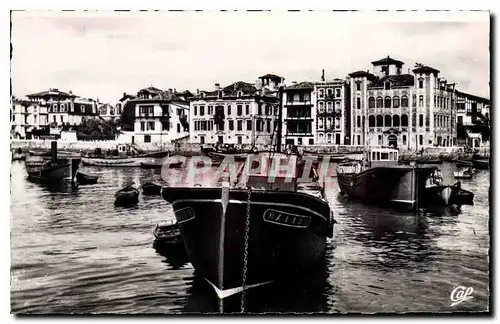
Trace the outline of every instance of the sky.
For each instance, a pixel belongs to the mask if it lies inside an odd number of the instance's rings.
[[[13,49],[11,63],[12,94],[19,97],[51,88],[72,92],[83,97],[98,98],[102,102],[115,104],[124,93],[136,94],[138,90],[150,86],[165,89],[212,90],[215,82],[225,86],[237,81],[254,82],[259,76],[269,73],[277,74],[285,78],[285,83],[319,80],[324,68],[326,79],[341,78],[356,70],[372,70],[371,62],[389,56],[404,62],[403,72],[413,68],[416,62],[437,68],[449,82],[457,82],[459,90],[484,97],[490,98],[489,12],[287,12],[283,11],[261,12],[128,12],[96,11],[79,12],[45,11],[18,11],[12,13],[11,43]]]

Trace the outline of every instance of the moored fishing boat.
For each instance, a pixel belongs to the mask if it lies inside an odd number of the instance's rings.
[[[357,199],[365,202],[413,210],[437,203],[441,204],[462,203],[456,196],[458,190],[451,190],[453,186],[443,185],[439,170],[436,166],[398,165],[398,157],[399,153],[396,149],[388,148],[369,148],[365,154],[365,160],[353,169],[351,161],[348,169],[341,164],[337,169],[337,176],[339,187],[344,194],[353,199]],[[450,194],[448,198],[442,199],[442,195],[446,196]],[[468,199],[462,204],[468,204]]]
[[[142,185],[142,190],[144,195],[160,195],[161,193],[162,186],[155,183],[149,182],[146,183]]]
[[[85,185],[96,184],[98,181],[99,176],[83,173],[79,171],[76,175],[76,178],[79,185]]]
[[[162,197],[172,204],[188,257],[196,270],[214,289],[220,299],[242,292],[250,288],[260,286],[314,266],[324,257],[326,238],[333,236],[334,218],[321,186],[313,179],[308,185],[297,180],[310,176],[317,180],[317,171],[314,165],[309,171],[305,167],[305,162],[298,157],[277,153],[263,153],[258,155],[249,155],[237,173],[236,180],[230,183],[225,181],[222,187],[162,187]],[[289,167],[285,174],[275,168],[284,162]]]
[[[174,221],[165,221],[157,224],[153,232],[155,239],[155,244],[160,244],[175,245],[183,243],[181,234],[179,228],[178,224]]]
[[[463,168],[458,171],[454,172],[453,173],[455,179],[471,179],[474,173],[472,167],[465,167],[467,168]]]
[[[129,185],[115,193],[115,205],[118,206],[127,206],[134,205],[138,203],[139,190],[132,186],[133,185]]]
[[[97,148],[94,153],[82,155],[82,161],[84,165],[108,167],[141,167],[142,163],[148,163],[154,158],[160,158],[169,154],[165,151],[158,152],[144,153],[138,151],[132,146],[128,144],[119,144],[115,150],[109,151],[104,154],[101,149]]]
[[[248,154],[249,153],[226,153],[214,152],[210,152],[206,154],[216,162],[221,161],[228,157],[233,158],[237,162],[243,162],[245,161]]]
[[[51,142],[51,154],[50,158],[40,157],[34,160],[29,160],[25,163],[29,179],[46,183],[68,181],[66,182],[76,183],[76,178],[80,165],[81,160],[76,158],[58,158],[57,147],[57,142]]]

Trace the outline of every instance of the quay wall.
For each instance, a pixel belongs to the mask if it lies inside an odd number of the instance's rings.
[[[189,155],[197,155],[201,154],[201,148],[200,144],[194,144],[183,141],[175,143],[137,143],[133,145],[138,149],[146,151],[167,150],[180,154]],[[79,141],[57,140],[59,150],[77,152],[83,151],[89,152],[99,148],[104,151],[110,149],[115,149],[118,144],[122,144],[125,142],[116,140],[96,141]],[[400,149],[400,158],[404,160],[415,160],[422,157],[446,159],[452,157],[467,157],[468,153],[458,152],[453,148],[446,148],[430,147],[418,152]],[[308,153],[330,154],[335,153],[346,154],[359,153],[363,151],[363,146],[335,145],[306,145],[298,147],[302,151]],[[50,150],[52,140],[29,140],[11,139],[11,149],[34,150]],[[256,145],[259,150],[268,150],[272,148],[267,145]],[[251,149],[251,145],[239,145],[244,149]]]

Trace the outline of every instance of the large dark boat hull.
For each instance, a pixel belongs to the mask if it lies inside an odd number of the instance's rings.
[[[349,196],[349,198],[380,205],[410,210],[415,210],[425,203],[422,195],[427,177],[437,169],[434,167],[380,167],[372,168],[356,174],[338,174],[338,183],[341,191]]]
[[[318,263],[324,255],[326,241],[326,237],[331,235],[330,229],[333,224],[328,204],[322,200],[305,194],[290,192],[264,192],[252,191],[250,200],[248,254],[246,287],[251,287],[283,278],[288,274],[308,268]],[[196,270],[203,277],[215,288],[220,298],[224,298],[229,291],[238,292],[242,290],[245,248],[245,236],[248,202],[248,191],[241,189],[230,189],[227,206],[224,210],[220,188],[180,188],[164,187],[162,191],[163,198],[172,203],[188,257]]]

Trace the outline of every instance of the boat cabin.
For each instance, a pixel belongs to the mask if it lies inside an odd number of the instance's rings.
[[[297,156],[291,156],[277,153],[277,154],[269,153],[271,154],[249,155],[244,165],[242,165],[239,173],[240,175],[240,184],[250,186],[255,189],[289,191],[295,191],[297,187]]]
[[[367,161],[369,168],[378,167],[382,167],[393,166],[398,165],[399,157],[399,152],[397,149],[389,148],[371,148],[365,152],[365,161]]]

